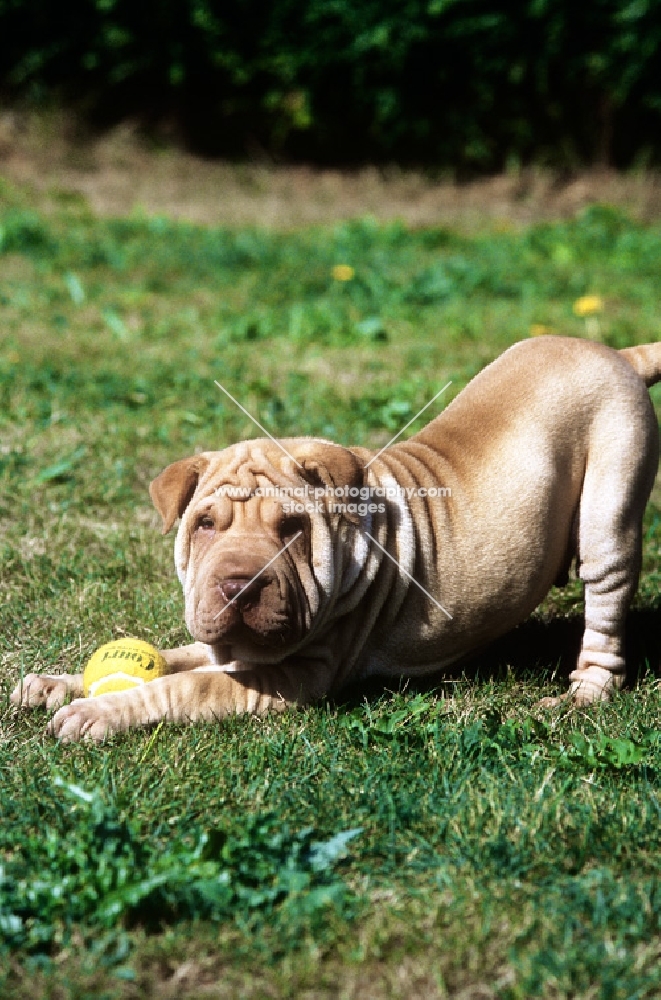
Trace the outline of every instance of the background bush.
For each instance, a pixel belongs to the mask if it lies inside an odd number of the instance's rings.
[[[39,101],[50,95],[73,103],[102,123],[137,114],[148,122],[176,122],[194,146],[207,153],[233,155],[266,151],[273,155],[340,163],[385,160],[494,170],[515,158],[564,165],[599,161],[624,166],[659,158],[661,151],[661,0],[500,0],[204,0],[70,0],[56,5],[49,0],[0,0],[0,84],[6,97],[28,96]]]

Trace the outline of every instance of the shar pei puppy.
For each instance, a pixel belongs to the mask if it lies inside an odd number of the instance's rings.
[[[61,740],[94,739],[160,721],[218,720],[231,713],[264,711],[309,703],[371,674],[418,676],[445,670],[524,620],[574,563],[585,590],[585,624],[580,653],[565,697],[582,704],[607,698],[625,679],[624,624],[640,572],[642,519],[658,466],[658,423],[646,388],[661,379],[661,343],[617,351],[595,343],[560,337],[545,337],[516,344],[476,376],[438,417],[413,437],[380,453],[313,438],[251,440],[176,461],[151,482],[150,493],[167,533],[181,517],[175,544],[175,567],[184,592],[186,624],[196,642],[164,652],[171,674],[131,690],[84,699],[81,676],[26,676],[11,695],[23,707],[60,705],[49,726]]]

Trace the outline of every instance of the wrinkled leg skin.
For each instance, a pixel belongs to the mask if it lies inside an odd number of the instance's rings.
[[[274,667],[264,671],[255,672],[235,662],[226,666],[235,672],[229,673],[222,667],[210,665],[208,647],[196,642],[189,646],[163,652],[172,673],[133,689],[87,698],[82,697],[82,675],[37,676],[31,673],[18,684],[11,696],[11,701],[23,708],[58,708],[48,727],[50,733],[65,742],[85,739],[99,742],[128,729],[152,725],[161,721],[185,723],[200,721],[214,721],[230,715],[246,712],[259,714],[312,700],[319,695],[320,691],[302,688],[296,671],[291,674],[286,668]],[[68,704],[63,704],[70,695],[75,699]]]
[[[29,673],[19,681],[10,696],[11,703],[25,709],[41,708],[52,709],[61,708],[68,700],[83,698],[83,674],[65,674],[53,675]],[[189,670],[209,663],[208,648],[199,642],[178,648],[161,651],[171,671]]]
[[[626,671],[624,641],[626,615],[636,591],[642,562],[642,521],[646,500],[651,490],[656,469],[656,451],[653,441],[640,441],[633,433],[627,447],[620,432],[616,448],[605,427],[594,445],[601,459],[587,469],[580,503],[578,541],[578,571],[585,588],[585,628],[576,669],[570,675],[570,689],[560,697],[543,699],[540,707],[550,707],[567,702],[580,706],[606,700],[624,684]]]
[[[170,675],[133,689],[85,699],[78,699],[59,709],[51,721],[49,728],[51,733],[66,742],[86,739],[101,741],[120,732],[137,727],[152,725],[160,721],[177,722],[214,721],[231,714],[246,712],[260,713],[273,707],[272,700],[255,675],[245,678],[243,674],[230,675],[220,671],[194,671]]]

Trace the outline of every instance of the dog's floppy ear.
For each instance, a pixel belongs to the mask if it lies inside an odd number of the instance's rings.
[[[163,521],[162,533],[167,534],[177,518],[183,514],[196,489],[200,478],[210,463],[208,456],[201,454],[178,461],[168,466],[150,483],[149,490],[152,501]]]
[[[323,486],[331,489],[348,487],[359,488],[365,483],[365,474],[362,462],[348,449],[339,445],[323,442],[314,442],[313,446],[307,454],[299,452],[298,457],[302,465],[304,478],[313,486]],[[354,523],[359,524],[361,519],[355,514],[346,512],[345,517]],[[352,498],[355,504],[355,494],[353,498],[345,496],[344,503],[348,504]]]

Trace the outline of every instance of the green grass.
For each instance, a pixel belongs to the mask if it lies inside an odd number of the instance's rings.
[[[414,232],[365,220],[296,233],[207,230],[162,219],[96,220],[77,199],[60,198],[58,211],[40,218],[30,208],[29,191],[0,186],[0,657],[0,993],[5,997],[386,996],[639,999],[661,994],[661,697],[654,674],[660,654],[661,497],[647,511],[644,572],[629,631],[635,686],[607,706],[543,715],[533,707],[541,695],[563,689],[581,617],[579,584],[552,593],[533,619],[479,660],[472,675],[433,687],[349,692],[346,700],[267,719],[131,733],[104,746],[60,746],[45,735],[46,713],[16,713],[7,699],[21,671],[79,669],[100,643],[127,633],[167,646],[187,641],[169,538],[161,538],[146,484],[165,464],[199,448],[218,448],[254,433],[251,423],[213,385],[217,378],[275,434],[318,433],[348,444],[382,445],[450,378],[455,390],[535,323],[577,337],[587,332],[571,305],[583,293],[605,296],[597,336],[617,347],[661,338],[658,290],[661,228],[637,226],[608,208],[591,208],[575,221],[468,237],[441,229]],[[355,268],[353,281],[337,282],[330,271],[339,262]]]

